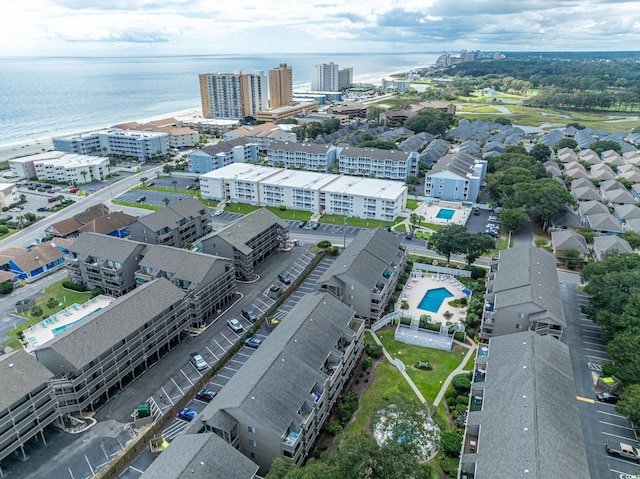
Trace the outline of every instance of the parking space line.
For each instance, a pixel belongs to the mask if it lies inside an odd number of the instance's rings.
[[[219,362],[219,359],[215,353],[207,346],[205,346],[205,349],[211,353],[217,362],[218,360]]]
[[[226,350],[219,344],[215,338],[213,338],[213,342],[215,342],[218,347],[224,352],[226,353]]]
[[[221,332],[221,336],[225,339],[232,345],[235,343],[228,338]],[[237,337],[238,339],[239,337],[240,336],[236,335]],[[235,332],[233,333],[236,334]]]
[[[634,439],[626,436],[622,436],[610,433],[604,432],[603,430],[602,434],[618,438],[625,440],[631,440]]]
[[[219,372],[217,376],[219,376],[226,379],[230,380],[232,376],[229,377],[224,375],[220,373]]]
[[[217,386],[221,388],[225,387],[223,386],[225,385],[219,384],[217,383],[212,380],[209,384],[211,384],[215,386]]]
[[[607,346],[604,344],[600,343],[596,343],[588,341],[583,341],[584,344],[588,344],[596,346]]]
[[[606,347],[604,350],[600,349],[590,348],[584,348],[585,351],[591,351],[599,353],[606,353]]]
[[[600,410],[599,410],[596,412],[603,414],[608,415],[619,418],[625,418],[626,420],[626,416],[621,415],[608,412]],[[613,405],[609,405],[609,406],[614,407]],[[605,404],[607,403],[602,403]]]
[[[185,377],[189,382],[192,387],[194,384],[191,380],[181,368],[180,371]]]
[[[251,355],[246,354],[242,352],[244,350],[239,350],[241,351],[238,351],[237,355],[245,356],[245,357],[249,358]],[[265,337],[263,336],[259,336],[257,333],[253,336],[260,337]]]
[[[181,397],[181,396],[183,392],[183,391],[178,385],[173,378],[172,376],[171,379],[171,380],[179,391],[180,391],[181,395],[177,397]]]
[[[586,355],[587,357],[596,359],[604,361],[610,361],[610,359],[592,355]]]
[[[607,422],[603,421],[599,421],[599,423],[612,426],[614,427],[635,431],[633,428],[628,427]]]
[[[237,370],[239,369],[235,369],[231,367],[228,364],[224,367],[231,370],[235,372],[239,371]]]
[[[193,400],[194,402],[198,402],[207,405],[205,404],[209,404],[208,403],[199,399],[195,398]]]
[[[244,365],[244,363],[235,359],[230,359],[226,366],[226,367],[230,367],[227,365],[232,362],[234,362],[240,364],[240,366]]]

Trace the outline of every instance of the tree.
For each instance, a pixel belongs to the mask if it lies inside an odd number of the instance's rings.
[[[64,195],[59,195],[56,197],[59,202],[62,203],[66,200],[65,199]]]
[[[288,473],[296,468],[295,464],[288,458],[282,457],[277,457],[272,463],[269,472],[265,477],[265,479],[285,479]]]
[[[143,188],[145,188],[145,182],[149,179],[146,177],[141,177],[140,180],[142,189]]]
[[[171,181],[171,183],[174,188],[174,190],[178,191],[177,190],[177,187],[178,181],[174,179],[174,180]]]
[[[80,173],[83,177],[83,182],[86,183],[87,183],[86,179],[88,172],[84,170],[82,171],[80,171]]]
[[[616,406],[616,411],[620,414],[627,416],[633,423],[637,424],[640,420],[640,384],[633,384],[626,386]]]
[[[631,230],[627,230],[623,233],[622,237],[628,242],[631,247],[631,248],[635,249],[640,248],[640,234],[635,232]]]
[[[5,281],[0,283],[0,295],[5,295],[10,294],[13,290],[14,289],[13,284],[9,281]]]
[[[449,264],[451,255],[463,253],[469,234],[464,226],[456,224],[448,224],[439,231],[431,235],[428,244],[429,248],[433,249],[445,257]]]
[[[491,236],[480,233],[470,234],[464,245],[464,252],[468,267],[469,266],[484,253],[495,247],[495,241]]]
[[[44,313],[44,311],[42,307],[38,305],[35,305],[30,308],[30,315],[36,317],[34,318],[38,318],[41,317]]]
[[[171,165],[167,164],[163,165],[162,169],[165,174],[171,175],[171,170],[172,172],[173,168]]]
[[[504,208],[498,213],[498,217],[500,221],[502,227],[507,231],[515,231],[519,230],[522,225],[528,218],[528,214],[521,208]]]
[[[46,307],[51,310],[55,310],[59,305],[60,303],[57,298],[53,297],[50,297],[47,301],[46,303]]]
[[[19,199],[20,197],[20,202],[23,203],[26,201],[27,196],[23,193],[24,194],[20,194]]]
[[[623,152],[621,146],[618,142],[611,140],[600,140],[595,142],[590,145],[590,149],[591,149],[599,155],[604,151],[613,150],[620,154]]]
[[[531,150],[529,154],[537,161],[543,163],[550,159],[552,154],[552,151],[550,147],[542,143],[537,143]]]
[[[169,205],[171,200],[169,198],[165,197],[161,200],[165,203],[165,206],[168,206]]]
[[[514,201],[515,205],[522,206],[528,209],[532,214],[543,222],[543,229],[547,229],[549,221],[555,214],[563,209],[566,205],[575,203],[574,199],[568,191],[558,182],[550,178],[545,178],[537,181],[521,185],[519,187],[515,194]]]
[[[562,138],[556,145],[557,149],[568,148],[575,150],[578,146],[578,144],[576,140],[572,138]]]
[[[512,121],[510,119],[500,116],[495,119],[494,122],[503,125],[512,125]]]
[[[454,431],[445,431],[442,435],[440,445],[441,443],[441,450],[446,456],[455,458],[459,457],[462,446],[463,439],[461,435]]]
[[[449,128],[455,124],[456,120],[453,115],[433,108],[427,108],[418,113],[418,115],[406,121],[404,126],[416,133],[425,132],[435,135],[444,135]]]
[[[614,362],[616,375],[620,379],[626,384],[640,383],[640,356],[637,351],[638,344],[640,344],[640,326],[636,325],[628,327],[614,335],[607,345],[607,352]],[[626,316],[626,320],[634,320],[638,321],[639,318]]]

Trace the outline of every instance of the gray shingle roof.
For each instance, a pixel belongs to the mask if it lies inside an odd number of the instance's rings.
[[[622,229],[619,223],[610,213],[600,213],[588,214],[587,217],[589,224],[594,230],[599,231],[615,233],[622,233]]]
[[[363,229],[358,235],[347,247],[339,257],[324,273],[318,281],[320,284],[334,281],[334,277],[344,281],[348,278],[355,280],[366,287],[371,288],[377,284],[382,277],[383,273],[396,258],[401,241],[397,236],[391,235],[382,229],[372,230]]]
[[[578,207],[579,216],[583,217],[587,215],[599,213],[609,213],[608,207],[599,201],[585,201],[587,202],[580,203]]]
[[[220,142],[214,145],[209,145],[202,148],[201,147],[201,151],[210,156],[214,156],[220,153],[226,153],[232,151],[234,147],[240,146],[244,146],[250,144],[255,143],[255,140],[248,138],[236,138],[231,140]]]
[[[566,327],[566,322],[560,292],[560,288],[555,259],[553,255],[545,250],[528,245],[518,246],[500,252],[498,267],[493,284],[493,290],[495,294],[495,309],[521,304],[532,303],[538,306],[541,312],[545,312],[548,319],[559,326]]]
[[[601,254],[607,251],[612,250],[617,250],[621,253],[630,253],[634,251],[626,240],[615,235],[608,235],[606,236],[595,236],[593,240],[594,250],[598,250]]]
[[[578,229],[584,227],[578,216],[571,207],[565,205],[565,208],[559,212],[552,216],[552,224],[558,227],[565,228],[574,228]]]
[[[200,216],[200,212],[207,209],[204,205],[194,198],[188,197],[163,208],[150,214],[139,218],[137,221],[144,225],[151,230],[155,232],[167,227],[171,229],[178,227],[178,222],[183,219],[195,218]]]
[[[142,475],[140,479],[197,479],[201,478],[214,479],[252,479],[257,472],[258,466],[228,443],[214,433],[205,433],[203,434],[185,434],[177,436]]]
[[[191,288],[198,290],[200,286],[204,286],[203,281],[207,280],[213,280],[214,269],[217,262],[221,261],[228,262],[233,260],[207,254],[199,253],[173,247],[157,245],[149,245],[143,258],[139,263],[140,267],[147,267],[172,273],[175,278],[191,282]]]
[[[409,158],[411,152],[395,150],[386,150],[375,148],[361,148],[348,146],[342,149],[339,154],[339,158],[368,158],[380,160],[405,161]]]
[[[310,154],[326,154],[331,150],[332,146],[331,144],[302,143],[279,141],[274,141],[268,146],[267,151],[273,151],[302,152]]]
[[[211,234],[201,241],[211,241],[216,237],[222,238],[236,249],[244,254],[250,254],[253,249],[245,244],[271,227],[274,223],[278,223],[283,229],[288,229],[288,224],[266,208],[262,208],[242,217],[238,220]]]
[[[261,345],[189,427],[187,432],[196,432],[203,426],[199,421],[214,422],[219,420],[221,410],[233,416],[233,409],[241,409],[243,414],[257,419],[276,434],[284,434],[293,420],[300,426],[303,418],[296,413],[305,401],[312,401],[311,390],[317,382],[321,386],[328,377],[322,367],[329,353],[335,352],[339,358],[343,354],[336,348],[339,339],[345,334],[350,337],[353,333],[349,326],[355,312],[327,293],[316,292],[303,297],[287,316]]]
[[[582,254],[587,254],[589,251],[585,238],[577,232],[569,230],[564,231],[555,231],[551,233],[553,248],[558,251],[564,251],[568,249],[576,249]]]
[[[449,171],[458,175],[464,177],[473,173],[475,161],[479,160],[479,159],[464,152],[458,151],[458,152],[446,155],[437,162],[430,171],[426,173],[427,177],[443,171]]]
[[[123,263],[134,254],[144,248],[144,244],[135,241],[108,236],[96,233],[85,232],[80,235],[70,248],[70,252],[77,254],[80,259],[85,259],[90,256],[94,256]]]
[[[166,309],[183,299],[186,293],[179,289],[164,278],[160,278],[137,288],[133,291],[121,297],[100,311],[93,313],[92,317],[86,319],[77,326],[63,331],[39,349],[52,349],[66,359],[70,364],[79,369],[98,357],[103,353]]]
[[[8,407],[45,383],[55,375],[40,363],[30,354],[21,349],[17,351],[0,356],[0,412]]]
[[[490,343],[482,411],[469,413],[467,425],[481,425],[477,453],[472,456],[476,463],[476,477],[489,477],[493,479],[511,479],[517,477],[528,477],[542,479],[571,478],[590,478],[580,418],[577,407],[575,387],[567,345],[550,336],[539,336],[532,331],[491,338]]]

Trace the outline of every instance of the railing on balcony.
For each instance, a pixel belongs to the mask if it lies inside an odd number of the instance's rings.
[[[298,439],[301,435],[301,429],[292,422],[287,431],[283,435],[281,439],[283,444],[288,446],[293,447]]]

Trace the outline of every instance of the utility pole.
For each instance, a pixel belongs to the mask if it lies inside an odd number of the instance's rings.
[[[343,226],[343,248],[346,248],[346,228],[348,216],[346,216],[344,217]]]

